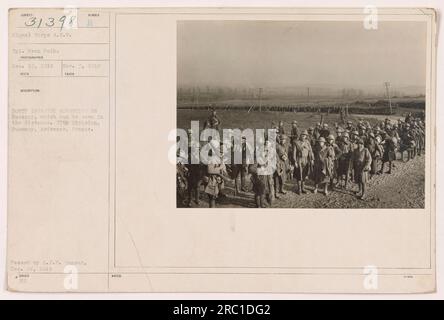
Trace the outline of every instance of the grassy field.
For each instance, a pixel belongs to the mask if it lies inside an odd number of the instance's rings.
[[[314,97],[309,100],[305,97],[293,97],[285,98],[281,97],[277,98],[263,98],[261,104],[265,111],[268,107],[307,107],[311,109],[330,107],[343,107],[347,105],[352,109],[360,113],[388,113],[388,102],[385,97],[356,99],[358,98],[349,99],[326,97]],[[259,99],[220,99],[218,100],[208,100],[190,101],[178,100],[177,104],[178,109],[194,107],[203,108],[210,106],[217,108],[223,108],[227,107],[236,108],[249,108],[253,106],[259,107]],[[406,110],[414,112],[424,110],[425,102],[425,97],[396,97],[392,98],[392,105],[398,114]]]
[[[299,129],[307,129],[315,126],[321,119],[320,113],[296,112],[258,112],[254,111],[249,113],[246,111],[218,111],[217,114],[222,123],[222,128],[243,129],[247,128],[256,129],[267,129],[272,127],[272,123],[277,123],[282,120],[288,133],[290,130],[292,121],[297,120]],[[210,113],[206,110],[177,110],[177,128],[189,129],[192,121],[200,121],[201,129],[206,119],[208,119]],[[355,121],[362,119],[370,121],[372,124],[385,119],[387,115],[351,115],[348,119]],[[328,123],[331,128],[336,122],[340,123],[340,116],[337,114],[324,114],[324,122]],[[392,119],[399,119],[400,115],[388,116]]]

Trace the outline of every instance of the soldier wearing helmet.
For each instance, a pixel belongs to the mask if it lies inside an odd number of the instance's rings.
[[[281,134],[279,139],[276,145],[276,154],[277,158],[276,165],[276,170],[274,173],[274,185],[276,198],[279,198],[277,194],[286,194],[286,191],[284,189],[284,185],[286,181],[287,175],[287,171],[289,166],[287,144],[287,139],[286,135]]]
[[[327,143],[328,147],[332,149],[334,154],[333,167],[330,178],[330,186],[331,190],[333,190],[335,185],[334,180],[338,177],[337,173],[338,165],[338,160],[341,156],[341,151],[339,147],[336,142],[336,137],[335,139],[334,135],[330,134],[327,138]]]
[[[328,195],[328,185],[330,181],[330,177],[332,176],[333,166],[334,157],[335,157],[333,149],[327,146],[325,137],[320,137],[317,141],[317,145],[314,151],[314,165],[313,172],[315,187],[313,192],[317,193],[320,186],[323,190],[325,195]]]
[[[338,145],[340,152],[340,156],[336,158],[338,158],[338,166],[337,173],[338,181],[340,188],[346,189],[349,178],[350,172],[350,162],[352,150],[353,147],[350,141],[348,132],[345,132],[342,137]]]
[[[352,156],[352,161],[354,172],[354,181],[358,184],[359,190],[357,193],[359,199],[364,199],[366,195],[366,185],[368,178],[368,172],[370,171],[372,159],[369,150],[364,146],[364,142],[361,138],[357,140],[358,147],[353,151]]]
[[[300,135],[298,140],[292,145],[291,159],[291,163],[294,168],[293,174],[297,184],[297,188],[296,192],[300,195],[302,193],[306,193],[304,186],[306,179],[309,174],[311,166],[313,165],[314,157],[311,145],[308,139],[308,133],[305,129]]]

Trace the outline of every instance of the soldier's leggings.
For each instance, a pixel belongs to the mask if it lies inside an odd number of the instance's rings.
[[[372,175],[376,174],[378,170],[377,167],[378,169],[379,158],[373,158],[371,166],[371,169],[370,174]]]
[[[241,189],[245,188],[246,186],[246,177],[247,173],[245,169],[243,167],[240,171],[240,183]],[[238,183],[238,181],[239,173],[237,178],[236,176],[236,183]]]
[[[188,192],[188,200],[190,204],[194,196],[195,203],[197,203],[199,202],[200,194],[200,182],[197,186],[189,187]]]
[[[255,203],[257,208],[264,208],[265,206],[265,195],[255,195]]]
[[[275,193],[282,192],[283,190],[284,180],[283,176],[277,175],[275,175],[274,178]]]
[[[389,164],[389,169],[388,173],[391,173],[392,171],[392,161],[387,161]],[[386,162],[383,161],[381,165],[380,173],[383,173],[383,170]]]
[[[209,207],[211,208],[215,208],[216,206],[216,197],[211,195],[209,195]]]

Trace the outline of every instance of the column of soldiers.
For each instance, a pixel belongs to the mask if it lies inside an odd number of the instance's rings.
[[[215,207],[217,199],[224,198],[224,182],[228,179],[235,180],[235,195],[242,191],[248,192],[247,175],[251,178],[251,190],[254,194],[255,206],[260,208],[269,205],[286,193],[285,182],[293,179],[296,183],[294,192],[298,195],[307,194],[306,182],[311,182],[313,193],[321,192],[327,196],[336,189],[350,189],[350,185],[358,187],[354,192],[359,199],[366,199],[366,184],[374,175],[391,174],[398,153],[402,161],[408,161],[425,153],[425,121],[408,114],[405,118],[394,121],[388,119],[373,125],[362,119],[356,122],[346,121],[342,127],[335,123],[331,128],[323,120],[306,130],[300,130],[297,121],[292,122],[290,132],[286,133],[283,121],[271,126],[277,130],[276,159],[276,170],[269,174],[262,174],[258,168],[262,167],[257,163],[249,164],[244,161],[240,164],[183,165],[178,166],[178,181],[187,186],[186,205],[191,206],[192,200],[199,203],[199,189],[202,184],[209,199],[209,207]],[[246,148],[250,148],[244,139],[242,143],[242,154],[245,155]],[[265,150],[270,145],[265,141]],[[219,118],[216,122],[220,127]]]

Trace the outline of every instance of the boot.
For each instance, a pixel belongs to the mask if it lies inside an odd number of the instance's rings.
[[[380,171],[378,172],[381,174],[383,174],[384,164],[384,162],[382,162]]]
[[[243,174],[241,174],[241,191],[244,192],[248,192],[248,190],[246,186],[246,184],[245,173]]]
[[[261,195],[260,198],[260,202],[261,208],[266,208],[265,199],[265,195]]]
[[[365,199],[366,195],[365,184],[362,184],[361,191],[362,189],[362,193],[358,198],[358,199],[363,200]]]
[[[190,189],[188,191],[188,198],[186,202],[186,205],[189,207],[191,207],[191,203],[193,198],[193,193],[191,189],[191,187],[189,187]]]
[[[199,204],[200,198],[200,194],[199,189],[198,187],[195,193],[195,202],[198,206]]]
[[[296,193],[299,195],[301,195],[302,188],[301,186],[301,182],[299,181],[297,181]]]
[[[239,188],[238,180],[236,177],[234,180],[234,195],[235,197],[240,193]]]
[[[272,198],[271,194],[268,194],[267,198],[269,206],[272,206],[273,202],[273,196]]]
[[[279,193],[282,194],[286,194],[288,193],[284,191],[284,182],[281,177],[278,177],[277,179],[279,182]]]
[[[271,204],[272,201],[273,203],[276,198],[274,191],[273,193],[273,188],[271,188],[268,196]]]
[[[259,195],[255,195],[255,200],[256,208],[261,208],[260,200],[260,196]]]
[[[386,172],[389,174],[393,173],[392,172],[392,166],[393,166],[391,162],[389,164],[389,170]]]
[[[276,199],[280,199],[280,196],[279,198],[277,190],[278,189],[274,188],[274,196]]]
[[[305,182],[301,181],[301,193],[306,194],[307,192],[304,188],[304,183]]]

